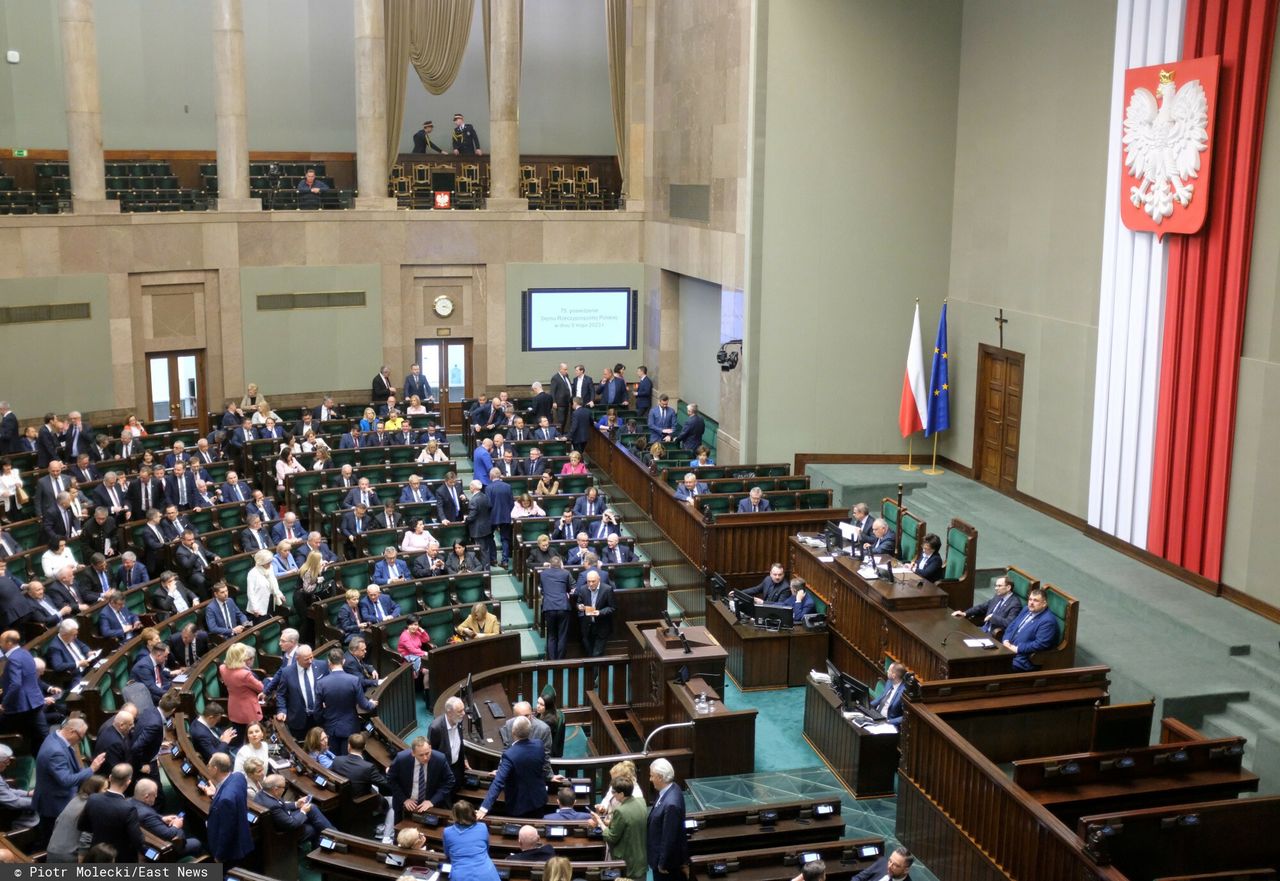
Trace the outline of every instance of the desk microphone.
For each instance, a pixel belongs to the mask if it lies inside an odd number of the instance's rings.
[[[683,646],[684,654],[692,654],[692,649],[687,639],[683,633],[678,633],[679,638]]]
[[[944,647],[948,644],[949,637],[952,635],[959,634],[963,637],[967,636],[966,631],[956,630],[950,630],[941,642],[941,646]]]

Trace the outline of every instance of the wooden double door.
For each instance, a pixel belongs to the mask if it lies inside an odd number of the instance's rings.
[[[979,347],[979,363],[977,387],[973,459],[975,476],[979,481],[1003,492],[1011,493],[1016,490],[1025,356],[1021,353],[984,344]]]

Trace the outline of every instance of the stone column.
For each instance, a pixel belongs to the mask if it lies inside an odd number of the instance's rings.
[[[493,0],[491,8],[490,49],[490,194],[485,207],[491,210],[527,210],[527,201],[519,197],[519,91],[521,67],[520,0]]]
[[[217,211],[258,211],[262,209],[261,199],[250,199],[248,164],[246,83],[245,78],[242,0],[216,0],[213,4],[213,45],[214,53],[218,188]]]
[[[119,201],[106,199],[98,66],[96,45],[94,0],[59,0],[58,12],[62,46],[68,139],[68,150],[73,212],[95,214],[119,213]]]
[[[625,207],[627,211],[644,211],[646,202],[646,184],[651,172],[652,130],[649,124],[653,110],[653,84],[652,80],[656,2],[649,0],[632,0],[628,5],[626,67],[626,96],[625,149],[627,157],[627,179],[624,183],[626,196]]]
[[[359,194],[354,205],[359,209],[396,209],[395,199],[387,197],[388,169],[386,141],[386,91],[384,9],[382,0],[355,0],[355,61],[357,116],[357,186]]]

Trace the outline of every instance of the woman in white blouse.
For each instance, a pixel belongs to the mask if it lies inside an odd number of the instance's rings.
[[[284,448],[281,452],[275,464],[275,470],[278,490],[282,495],[285,490],[286,477],[291,474],[302,473],[306,470],[302,464],[298,462],[292,449]]]
[[[419,518],[415,520],[410,530],[405,533],[401,546],[401,551],[412,553],[426,551],[429,545],[435,541],[432,535],[425,527],[425,521]]]
[[[417,415],[426,415],[428,412],[427,408],[424,406],[419,396],[413,394],[410,398],[408,406],[406,410],[406,415],[412,416]]]
[[[280,606],[285,600],[271,566],[273,555],[270,549],[261,549],[254,556],[256,566],[247,574],[247,601],[245,611],[248,616],[256,622],[268,616],[270,612],[272,598]]]
[[[255,757],[250,757],[243,762],[243,772],[246,778],[247,786],[247,795],[250,800],[254,799],[257,793],[261,790],[266,774],[267,763]]]
[[[72,566],[78,569],[82,568],[68,547],[65,539],[56,539],[44,553],[41,557],[41,566],[46,578],[53,578],[67,566]]]
[[[311,470],[320,471],[330,468],[333,464],[329,447],[321,442],[316,448],[314,461]]]
[[[272,410],[264,398],[258,404],[252,415],[252,425],[257,426],[264,425],[268,418],[272,419],[278,424],[281,422],[280,417]]]
[[[17,497],[18,489],[24,486],[18,469],[9,461],[5,461],[0,464],[0,516],[9,519],[16,516],[20,505]]]
[[[426,445],[415,461],[419,463],[440,462],[444,462],[449,461],[449,457],[439,446],[437,442],[433,439],[428,441]]]
[[[269,762],[269,750],[266,742],[265,731],[261,722],[251,722],[246,731],[246,742],[237,752],[235,757],[234,770],[243,773],[246,760],[255,758],[263,762],[265,767]]]

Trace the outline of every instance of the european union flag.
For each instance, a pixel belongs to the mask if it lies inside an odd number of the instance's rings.
[[[949,386],[947,328],[947,304],[943,302],[933,356],[928,401],[928,418],[925,431],[925,437],[949,428]]]

